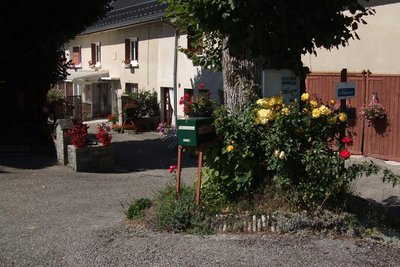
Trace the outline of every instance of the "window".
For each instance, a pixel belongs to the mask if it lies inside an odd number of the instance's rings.
[[[90,65],[93,67],[100,67],[101,57],[101,46],[99,42],[95,43],[92,43],[91,46],[91,61],[89,61],[89,65]]]
[[[73,46],[70,50],[70,59],[71,57],[73,67],[81,67],[81,50],[80,46]]]
[[[125,64],[128,65],[128,64],[132,67],[138,67],[138,57],[139,59],[138,52],[138,39],[137,37],[133,37],[135,38],[125,39]]]
[[[138,91],[138,84],[136,83],[125,83],[125,92],[126,94],[137,93]]]
[[[184,89],[184,94],[189,94],[191,98],[192,98],[194,94],[194,90],[192,89]]]

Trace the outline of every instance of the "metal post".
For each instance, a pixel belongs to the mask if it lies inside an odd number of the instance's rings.
[[[198,173],[197,182],[196,199],[196,205],[199,206],[200,204],[201,185],[202,168],[203,158],[203,146],[200,146],[199,152],[198,155]]]
[[[176,185],[176,196],[178,200],[180,196],[180,195],[181,171],[181,167],[182,151],[182,147],[180,144],[178,147],[178,151],[177,168]]]
[[[341,99],[340,102],[340,111],[342,112],[346,112],[347,107],[346,104],[346,99]],[[347,69],[345,68],[343,68],[341,72],[341,82],[347,82]],[[340,131],[340,139],[342,139],[345,135],[345,127],[343,127]]]

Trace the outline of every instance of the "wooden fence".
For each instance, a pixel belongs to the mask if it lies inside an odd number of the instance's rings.
[[[356,118],[349,123],[348,130],[354,132],[354,144],[351,150],[352,154],[359,154],[378,158],[388,160],[400,161],[400,98],[400,76],[390,75],[373,75],[369,71],[361,73],[348,73],[348,81],[354,81],[356,84],[356,97],[347,101],[347,105],[351,107],[355,112]],[[340,80],[340,73],[314,73],[309,75],[306,81],[306,90],[313,97],[319,99],[323,102],[327,102],[331,99],[335,99],[335,91],[336,85]],[[362,118],[359,113],[363,105],[368,105],[372,98],[372,93],[376,94],[380,102],[385,108],[387,112],[387,123],[380,123],[377,125],[369,125],[367,121]]]

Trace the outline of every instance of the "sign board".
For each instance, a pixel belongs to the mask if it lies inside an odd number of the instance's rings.
[[[262,74],[262,81],[263,97],[270,97],[277,96],[281,95],[284,99],[288,105],[293,99],[299,99],[300,95],[300,81],[299,79],[292,70],[286,69],[276,70],[278,69],[265,69]]]
[[[336,89],[336,99],[348,99],[353,98],[355,97],[356,89],[355,82],[341,82],[337,84]]]

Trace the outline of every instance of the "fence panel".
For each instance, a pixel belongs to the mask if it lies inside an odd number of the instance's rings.
[[[373,75],[367,74],[348,74],[348,81],[356,81],[356,97],[347,101],[348,106],[355,109],[355,120],[349,122],[348,130],[355,132],[354,140],[354,144],[351,150],[352,154],[361,154],[382,159],[400,161],[400,101],[400,76],[390,75]],[[307,90],[313,97],[325,102],[330,99],[334,99],[336,85],[340,80],[340,73],[324,74],[315,74],[309,75],[306,81]],[[361,107],[370,103],[373,93],[375,93],[387,112],[387,123],[381,122],[376,125],[369,125],[367,121],[360,116]]]

